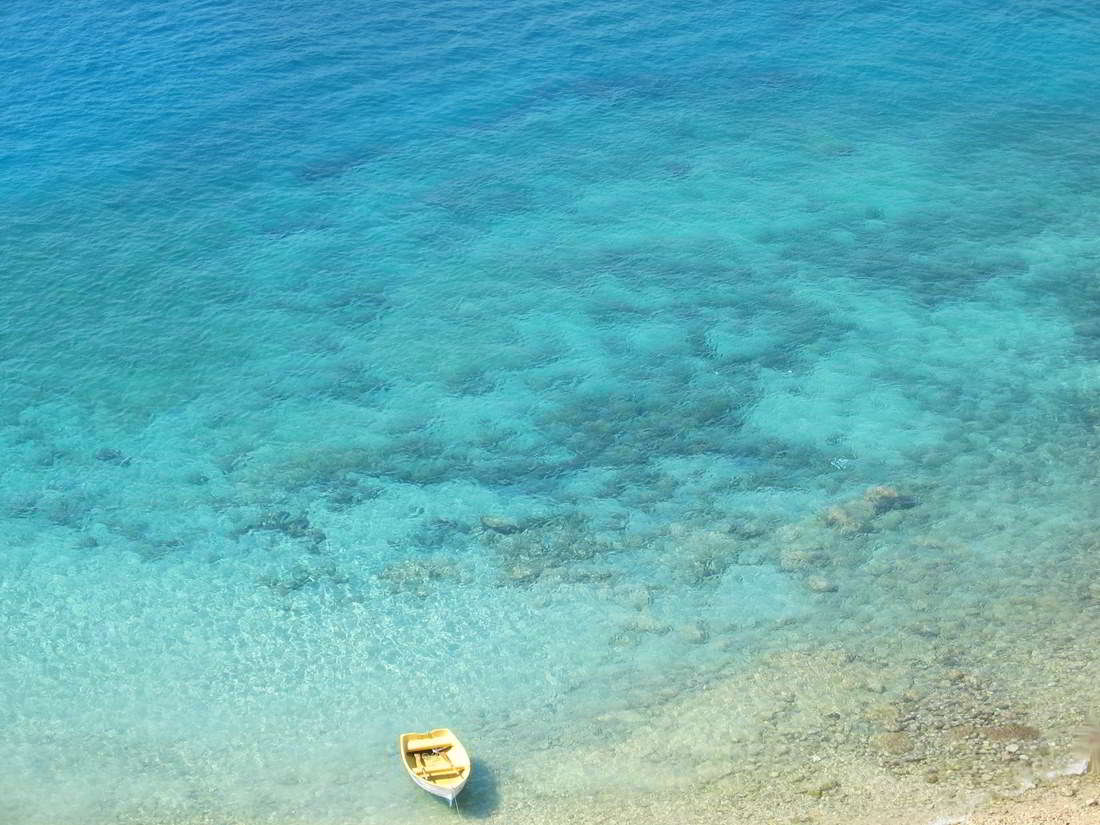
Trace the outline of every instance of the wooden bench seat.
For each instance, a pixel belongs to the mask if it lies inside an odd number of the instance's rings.
[[[451,747],[452,743],[451,740],[443,738],[424,738],[426,739],[408,740],[406,747],[408,752],[412,753],[429,751],[439,749],[445,749]]]
[[[460,777],[463,773],[463,768],[452,766],[450,767],[426,771],[425,778],[431,781]]]

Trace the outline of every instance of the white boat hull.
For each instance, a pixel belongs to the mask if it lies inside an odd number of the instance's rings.
[[[432,794],[447,800],[449,804],[453,804],[455,799],[465,786],[468,779],[469,773],[459,782],[461,783],[451,787],[444,787],[431,782],[418,776],[412,775],[413,782],[424,790]]]

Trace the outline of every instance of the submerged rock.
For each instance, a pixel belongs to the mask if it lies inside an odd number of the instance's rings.
[[[671,628],[668,624],[660,622],[657,618],[645,611],[625,625],[625,629],[636,632],[662,635],[669,632]]]
[[[807,586],[811,591],[821,593],[830,592],[834,592],[838,589],[836,584],[831,580],[821,576],[814,575],[807,578],[806,582]]]
[[[132,459],[120,451],[112,448],[102,448],[96,452],[94,457],[98,460],[102,462],[113,464],[117,466],[130,466]]]
[[[881,514],[896,509],[908,509],[916,506],[917,502],[912,496],[902,494],[894,486],[881,485],[869,488],[865,491],[864,499],[872,508],[875,514]]]
[[[694,644],[701,644],[707,641],[708,637],[708,633],[706,627],[700,622],[692,622],[677,627],[677,635],[685,641]]]
[[[442,558],[430,559],[408,559],[389,564],[378,574],[378,578],[394,593],[413,592],[423,594],[430,592],[433,583],[446,579],[458,578],[459,567],[453,562]]]
[[[684,525],[671,525],[664,545],[672,559],[679,579],[692,586],[699,586],[720,576],[737,561],[741,546],[729,533],[715,530],[697,529]]]
[[[865,532],[869,529],[871,520],[875,514],[873,506],[865,500],[855,500],[842,505],[834,505],[825,510],[822,517],[826,525],[834,528],[843,534],[852,534]]]
[[[1040,739],[1041,733],[1038,729],[1031,726],[1020,724],[1005,724],[1003,725],[989,726],[978,729],[979,734],[986,739],[993,742],[1005,742],[1035,740]]]
[[[647,587],[641,586],[637,586],[623,589],[616,593],[616,599],[621,605],[641,611],[645,610],[652,604],[653,598],[651,590]]]
[[[488,530],[505,535],[521,532],[525,529],[524,525],[516,519],[511,517],[494,515],[483,515],[480,520],[482,527]]]
[[[914,750],[915,744],[911,735],[905,732],[886,732],[872,736],[871,745],[878,751],[885,754],[894,756],[906,754]]]
[[[350,581],[350,577],[333,562],[321,564],[300,563],[295,565],[292,569],[260,577],[260,582],[283,596],[288,596],[310,586],[317,587],[346,586]]]
[[[918,502],[914,497],[900,492],[895,487],[887,485],[878,485],[867,489],[862,498],[852,500],[827,508],[822,514],[822,519],[826,525],[835,529],[842,534],[853,534],[873,531],[876,527],[873,523],[878,516],[894,511],[908,509],[916,506]],[[877,527],[881,528],[886,524],[881,522]]]
[[[512,584],[522,585],[529,584],[537,580],[543,574],[543,568],[529,565],[520,564],[505,569],[504,574],[505,581]]]
[[[587,531],[583,517],[568,515],[553,519],[518,522],[520,529],[512,530],[510,521],[490,522],[495,528],[487,528],[478,533],[478,538],[491,549],[503,572],[502,579],[504,583],[523,584],[556,570],[564,577],[577,562],[587,562],[605,553],[616,551],[622,546],[614,539]],[[593,573],[586,573],[589,579]]]
[[[779,569],[787,572],[799,570],[825,565],[828,561],[828,556],[821,551],[793,548],[784,548],[779,555]]]
[[[275,511],[262,514],[260,518],[234,530],[231,534],[235,539],[253,532],[267,531],[281,534],[291,539],[307,541],[311,550],[320,551],[327,539],[325,532],[312,526],[306,514],[293,515],[287,511]]]

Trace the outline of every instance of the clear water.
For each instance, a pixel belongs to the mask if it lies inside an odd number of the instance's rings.
[[[959,647],[990,645],[989,605],[1097,571],[1069,549],[1097,523],[1093,484],[1099,408],[1100,123],[1095,110],[1100,13],[1086,0],[878,2],[455,2],[221,3],[13,0],[0,9],[1,369],[0,727],[4,732],[0,819],[17,824],[444,821],[393,767],[396,733],[448,724],[464,735],[485,771],[470,810],[506,821],[516,800],[587,793],[592,779],[567,771],[532,789],[514,767],[520,730],[558,759],[599,739],[657,741],[655,729],[603,721],[792,647],[889,645],[916,622],[950,620]],[[914,506],[869,513],[850,503],[874,485],[894,485]],[[652,763],[648,785],[676,788],[690,765]],[[836,505],[854,513],[855,525],[820,515]]]

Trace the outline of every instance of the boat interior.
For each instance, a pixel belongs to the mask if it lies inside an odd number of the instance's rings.
[[[452,762],[449,753],[453,744],[451,740],[440,738],[425,738],[423,739],[410,739],[406,744],[406,759],[412,758],[411,766],[414,772],[428,781],[444,784],[448,781],[461,777],[466,766]]]

